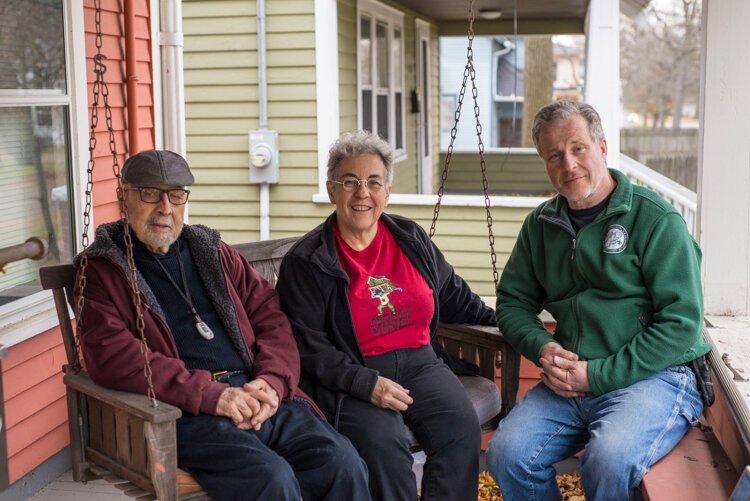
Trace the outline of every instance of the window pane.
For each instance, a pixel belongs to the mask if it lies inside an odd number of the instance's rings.
[[[8,263],[6,274],[0,274],[0,306],[39,291],[38,267],[71,261],[73,250],[68,174],[70,170],[68,153],[67,107],[62,106],[0,107],[0,219],[3,223],[0,235],[0,250],[23,243],[32,236],[48,242],[47,254],[40,260],[25,259]]]
[[[498,36],[494,37],[476,36],[473,42],[474,65],[478,73],[488,71],[491,77],[483,83],[478,81],[480,117],[484,144],[489,148],[521,147],[533,148],[529,123],[523,123],[524,109],[531,114],[549,102],[562,99],[582,100],[585,81],[580,77],[585,67],[585,35],[527,35],[518,37]],[[459,95],[463,73],[466,63],[466,37],[440,37],[440,88],[445,94]],[[477,141],[470,92],[467,91],[461,118],[462,125],[468,122],[470,126],[459,126],[453,147],[463,149],[476,149]],[[441,102],[440,147],[444,151],[449,146],[454,119],[447,99],[444,108]],[[518,151],[518,155],[534,155]]]
[[[53,89],[62,93],[66,91],[62,0],[25,0],[21,1],[0,1],[0,89]]]
[[[402,93],[398,91],[395,95],[395,149],[403,149],[403,134],[402,111]]]
[[[426,125],[429,123],[430,103],[429,95],[430,81],[428,71],[429,66],[428,55],[429,57],[427,40],[422,40],[421,44],[422,58],[423,63],[422,66],[422,79],[423,85],[421,90],[422,92],[422,106],[421,110],[423,127],[422,126],[423,134],[423,152],[429,152],[429,129]]]
[[[394,29],[393,46],[392,50],[393,58],[393,64],[394,84],[395,88],[401,88],[402,84],[402,54],[401,31],[397,29]]]
[[[372,91],[368,90],[362,90],[362,129],[364,130],[373,131],[372,122]]]
[[[377,131],[380,136],[386,140],[390,140],[388,124],[388,95],[377,95]]]
[[[379,21],[376,26],[377,73],[377,77],[376,86],[380,88],[389,88],[389,51],[388,47],[387,26]]]
[[[372,53],[371,30],[371,20],[366,17],[362,17],[360,27],[359,55],[360,59],[360,69],[361,85],[372,85]]]

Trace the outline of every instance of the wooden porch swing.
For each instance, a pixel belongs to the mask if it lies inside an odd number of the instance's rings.
[[[125,221],[126,249],[132,275],[134,308],[140,313],[140,302],[132,256],[132,244],[128,231],[128,214],[122,197],[120,173],[106,83],[103,76],[106,71],[101,46],[100,4],[95,1],[97,53],[94,59],[94,80],[89,145],[89,157],[81,257],[78,271],[72,264],[40,268],[41,285],[53,293],[68,362],[63,367],[63,379],[67,395],[72,469],[74,480],[81,482],[101,478],[114,482],[125,494],[140,500],[197,500],[210,499],[189,474],[177,468],[176,421],[181,415],[181,409],[156,400],[151,379],[151,369],[146,354],[148,350],[140,321],[139,337],[144,355],[144,374],[148,381],[148,395],[140,395],[107,389],[93,382],[81,365],[78,332],[83,304],[93,177],[99,99],[102,98],[114,171],[117,182],[121,218]],[[505,342],[496,327],[457,325],[439,325],[440,343],[453,356],[479,365],[480,377],[460,376],[485,430],[492,430],[514,405],[518,388],[520,356]],[[429,237],[434,235],[467,81],[471,80],[477,119],[477,129],[494,278],[497,284],[496,260],[478,111],[471,44],[473,39],[473,0],[469,0],[469,41],[466,66],[448,155],[446,159]],[[287,238],[234,245],[264,277],[274,284],[281,259],[298,238]],[[79,325],[72,324],[68,303],[74,306]],[[73,304],[73,291],[76,286],[81,292],[78,304]],[[497,369],[502,371],[501,391],[495,382]]]

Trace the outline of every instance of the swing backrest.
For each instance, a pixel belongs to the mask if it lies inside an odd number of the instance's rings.
[[[286,253],[298,239],[298,236],[278,239],[262,241],[249,243],[235,244],[232,247],[241,253],[261,275],[275,286],[278,276],[278,272],[281,261]]]
[[[65,265],[49,266],[40,268],[39,272],[41,284],[44,289],[53,291],[52,292],[63,340],[68,366],[74,366],[77,360],[76,351],[75,334],[68,307],[68,304],[73,304],[72,293],[76,275],[76,270],[72,264],[63,264]]]

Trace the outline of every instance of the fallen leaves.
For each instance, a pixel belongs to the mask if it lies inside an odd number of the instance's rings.
[[[564,501],[585,501],[585,496],[582,485],[580,474],[577,472],[572,475],[557,475],[556,480],[561,491]],[[498,486],[489,473],[485,471],[479,474],[479,492],[478,501],[502,501],[502,495]]]

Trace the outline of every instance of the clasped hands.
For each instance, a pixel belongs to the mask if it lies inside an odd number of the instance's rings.
[[[557,343],[551,342],[544,345],[540,354],[540,360],[543,370],[541,377],[545,385],[558,395],[562,397],[580,397],[592,391],[588,380],[587,361],[580,361],[576,353],[566,350]]]
[[[279,400],[277,392],[262,378],[258,378],[245,384],[241,387],[228,387],[222,393],[217,404],[216,415],[229,417],[237,427],[244,430],[252,429],[259,431],[263,422],[275,414],[278,408]]]

